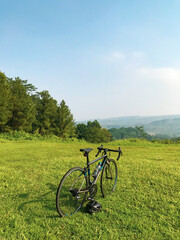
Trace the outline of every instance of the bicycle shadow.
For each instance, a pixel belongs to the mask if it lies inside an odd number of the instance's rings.
[[[47,183],[46,185],[49,189],[49,191],[45,193],[40,195],[33,199],[22,203],[18,206],[18,210],[24,213],[28,213],[30,210],[31,216],[31,218],[33,214],[33,217],[42,217],[42,209],[44,213],[44,208],[48,214],[44,217],[49,218],[54,218],[59,217],[59,216],[56,209],[56,196],[57,186],[51,183]],[[22,198],[26,199],[29,198],[29,193],[20,193],[22,194],[18,194],[18,197],[22,199]],[[48,212],[53,212],[52,215],[47,215],[50,213]],[[40,212],[39,210],[40,208]]]
[[[41,217],[52,218],[58,218],[60,217],[58,213],[57,214],[56,203],[56,197],[57,187],[56,185],[51,183],[47,183],[46,185],[49,189],[49,191],[45,193],[40,195],[33,199],[28,201],[25,201],[18,206],[18,211],[23,212],[26,216],[26,220],[29,222],[34,221],[32,220],[36,217],[43,218]],[[18,197],[22,199],[30,199],[29,195],[31,195],[28,193],[22,193],[18,194]],[[87,209],[86,204],[89,202],[86,202],[79,210],[79,212],[86,214],[87,213]],[[72,202],[68,203],[71,204],[71,203]],[[45,215],[44,213],[45,211]],[[47,216],[46,214],[47,212]]]

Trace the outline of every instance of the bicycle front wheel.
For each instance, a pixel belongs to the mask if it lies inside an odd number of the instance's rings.
[[[59,185],[56,196],[56,204],[57,210],[58,212],[61,217],[71,215],[78,211],[80,209],[84,202],[86,198],[87,192],[87,178],[85,175],[83,168],[79,167],[74,167],[67,172],[62,179]]]
[[[103,197],[104,197],[112,193],[114,190],[116,186],[117,178],[117,167],[116,163],[114,159],[108,159],[102,171],[101,178],[100,187],[101,185],[101,190]]]

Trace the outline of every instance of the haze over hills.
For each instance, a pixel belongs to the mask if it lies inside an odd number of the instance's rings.
[[[159,134],[168,135],[166,136],[175,137],[180,137],[180,118],[177,118],[173,119],[164,119],[159,121],[155,121],[151,123],[147,124],[144,125],[144,127],[145,131],[152,135]]]
[[[152,135],[158,134],[167,135],[170,137],[179,137],[180,135],[180,114],[176,115],[172,115],[154,116],[138,116],[120,117],[101,119],[97,119],[100,124],[104,127],[109,129],[111,128],[132,127],[139,126],[143,125],[146,132]],[[87,121],[83,121],[80,123],[87,123]]]

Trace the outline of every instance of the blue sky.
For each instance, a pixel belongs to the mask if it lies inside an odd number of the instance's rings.
[[[59,102],[64,99],[74,115],[75,120],[81,120],[124,116],[180,114],[180,109],[180,34],[180,1],[169,1],[153,0],[149,1],[131,0],[124,1],[118,0],[47,0],[0,0],[0,71],[4,72],[8,77],[18,77],[26,79],[37,87],[38,91],[47,90]]]

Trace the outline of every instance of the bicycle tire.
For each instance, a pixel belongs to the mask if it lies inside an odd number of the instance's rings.
[[[101,179],[100,184],[102,196],[105,197],[113,192],[115,189],[117,181],[117,165],[114,159],[108,159],[106,162],[101,174]]]
[[[79,167],[75,167],[71,169],[63,176],[63,177],[58,187],[56,197],[56,207],[58,212],[61,217],[68,216],[73,214],[79,210],[83,204],[86,198],[87,192],[78,194],[78,189],[87,189],[87,177],[84,172],[83,168]],[[72,180],[69,178],[72,177]]]

